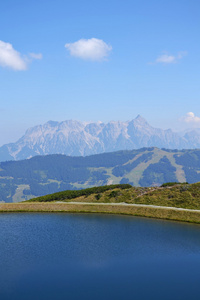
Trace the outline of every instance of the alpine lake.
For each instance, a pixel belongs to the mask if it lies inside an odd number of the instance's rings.
[[[86,299],[105,300],[109,299],[118,300],[148,299],[157,300],[173,299],[187,300],[200,299],[200,225],[169,221],[127,216],[96,214],[39,213],[0,213],[0,299],[18,300],[25,299],[64,299],[75,300]]]

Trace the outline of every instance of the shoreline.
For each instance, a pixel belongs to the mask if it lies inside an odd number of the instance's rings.
[[[64,203],[58,202],[37,202],[32,203],[0,203],[0,213],[8,213],[31,212],[37,213],[41,212],[52,213],[52,212],[75,213],[100,213],[111,214],[128,215],[160,219],[193,223],[200,224],[200,210],[196,210],[180,208],[160,206],[134,204],[118,203],[86,203],[68,202]]]

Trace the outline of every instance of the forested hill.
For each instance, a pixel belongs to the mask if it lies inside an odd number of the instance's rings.
[[[134,186],[158,186],[163,183],[173,181],[194,183],[200,180],[200,150],[170,150],[154,148],[144,148],[137,150],[112,152],[84,157],[73,157],[62,155],[37,156],[27,160],[17,161],[0,162],[0,201],[11,202],[16,202],[29,199],[33,197],[44,195],[68,189],[78,189],[111,184],[128,183]]]

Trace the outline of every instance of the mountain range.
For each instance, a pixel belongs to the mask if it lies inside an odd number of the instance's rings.
[[[84,156],[121,150],[125,150],[138,149],[144,147],[155,147],[171,149],[194,149],[200,147],[200,130],[190,130],[183,133],[174,133],[171,129],[165,130],[153,127],[142,117],[139,114],[135,119],[126,122],[118,121],[112,121],[106,124],[101,122],[93,123],[89,123],[72,120],[69,120],[61,122],[49,121],[43,125],[39,125],[29,129],[26,132],[17,142],[4,145],[0,148],[0,161],[17,160],[30,158],[37,155],[58,154],[63,154],[73,156]]]
[[[130,184],[137,187],[159,186],[164,183],[169,182],[187,182],[192,183],[200,181],[200,150],[170,150],[155,148],[145,148],[134,150],[121,151],[99,154],[83,157],[84,156],[75,157],[58,154],[41,156],[36,156],[29,159],[17,161],[0,162],[0,201],[9,202],[16,202],[60,191],[67,190],[81,189],[96,186],[116,184]]]

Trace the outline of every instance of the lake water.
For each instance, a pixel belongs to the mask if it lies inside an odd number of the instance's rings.
[[[166,299],[187,300],[200,299],[200,225],[195,225],[141,218],[104,215],[80,214],[0,214],[0,300],[31,299],[37,300],[44,299],[67,299],[72,300],[79,299],[112,300],[141,299],[155,300]]]

